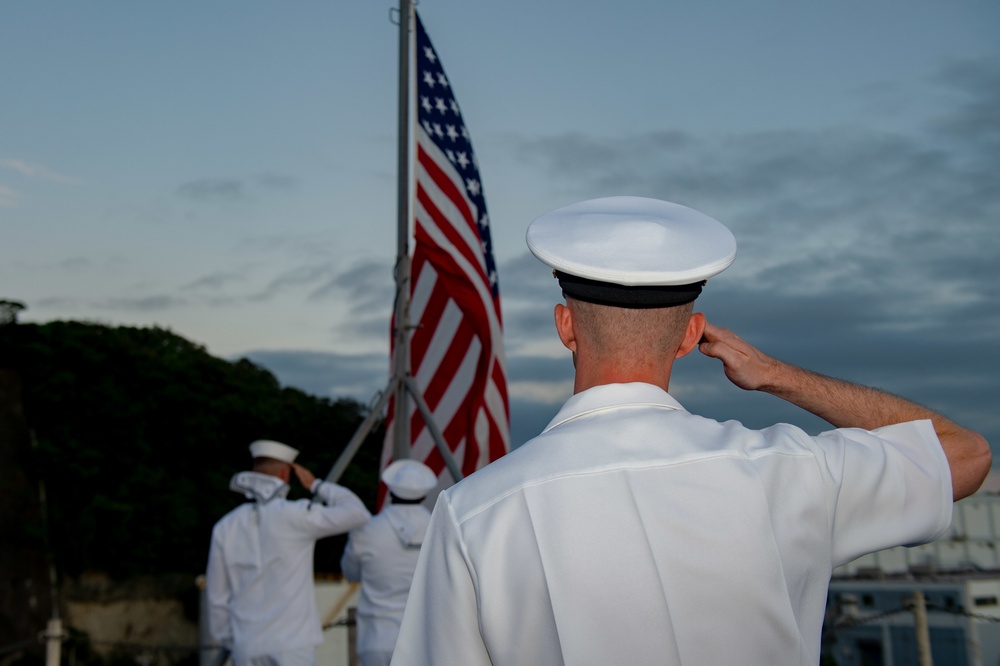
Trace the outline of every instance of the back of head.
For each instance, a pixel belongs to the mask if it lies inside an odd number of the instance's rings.
[[[693,302],[668,307],[654,308],[628,308],[597,304],[567,297],[567,304],[573,315],[579,344],[586,347],[600,362],[632,365],[643,364],[648,360],[657,360],[674,357],[683,339],[693,308]]]
[[[666,387],[673,359],[691,351],[705,319],[692,319],[693,301],[699,296],[706,281],[729,266],[736,257],[736,240],[725,226],[705,214],[674,203],[639,197],[610,197],[579,202],[547,213],[532,221],[525,238],[532,253],[551,268],[566,298],[570,317],[556,308],[557,328],[564,344],[573,351],[577,365],[576,390],[601,383],[643,381]]]
[[[272,458],[262,457],[253,458],[252,470],[256,472],[278,477],[284,477],[289,469],[289,463]]]

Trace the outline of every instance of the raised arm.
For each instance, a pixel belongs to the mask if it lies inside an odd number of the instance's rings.
[[[345,487],[338,484],[317,479],[311,471],[297,463],[292,463],[291,467],[300,482],[324,504],[310,505],[309,511],[299,517],[303,525],[307,525],[318,536],[328,536],[343,533],[362,527],[370,520],[371,514],[357,495]]]
[[[707,323],[699,349],[703,354],[723,361],[726,376],[740,388],[770,393],[812,413],[824,419],[836,427],[856,427],[870,430],[887,425],[926,419],[931,421],[950,465],[954,499],[958,500],[978,490],[990,469],[992,457],[988,442],[979,433],[962,427],[934,411],[880,390],[825,376],[779,361],[763,353],[727,329]]]

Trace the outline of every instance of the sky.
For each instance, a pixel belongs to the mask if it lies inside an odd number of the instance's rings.
[[[553,333],[552,308],[561,295],[548,270],[528,253],[523,238],[530,220],[549,210],[588,198],[616,195],[652,196],[694,207],[731,227],[739,247],[734,266],[711,280],[697,306],[707,317],[782,360],[907,396],[981,432],[1000,447],[1000,39],[1000,3],[981,0],[694,2],[512,0],[502,3],[423,0],[417,8],[451,81],[477,152],[498,265],[515,447],[541,430],[572,391],[572,364]],[[165,2],[5,2],[0,42],[0,298],[23,302],[22,322],[73,320],[166,328],[227,359],[249,358],[290,385],[320,396],[369,402],[386,383],[396,237],[397,29],[393,4],[341,0]],[[757,427],[784,420],[818,433],[826,424],[772,397],[730,386],[717,362],[695,353],[677,363],[670,390],[688,410]]]

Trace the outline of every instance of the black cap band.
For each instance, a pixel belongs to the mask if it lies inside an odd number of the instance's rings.
[[[578,300],[602,305],[633,309],[669,307],[689,303],[695,300],[700,294],[705,281],[683,285],[653,286],[628,286],[588,279],[568,274],[555,270],[553,272],[563,290],[564,295]]]

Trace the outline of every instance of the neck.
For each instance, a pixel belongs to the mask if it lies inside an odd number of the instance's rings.
[[[574,393],[578,393],[593,387],[607,384],[640,382],[650,384],[668,390],[673,360],[654,362],[650,360],[645,362],[625,364],[617,363],[598,362],[581,357],[576,358],[576,372],[574,386]]]

